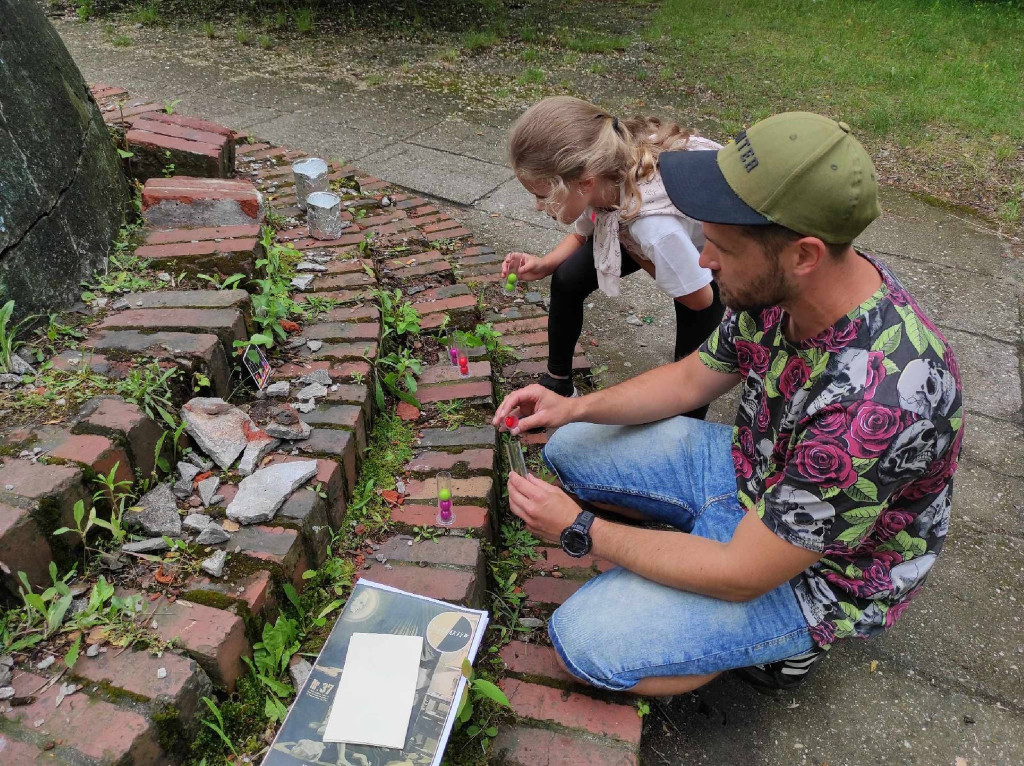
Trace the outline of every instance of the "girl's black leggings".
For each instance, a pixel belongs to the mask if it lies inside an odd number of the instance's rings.
[[[566,377],[570,375],[575,346],[582,332],[584,305],[587,298],[598,287],[597,272],[594,264],[593,239],[589,238],[552,274],[548,330],[549,346],[548,369],[552,375]],[[712,283],[714,302],[706,309],[694,311],[673,300],[676,318],[675,360],[679,360],[698,348],[719,324],[724,312],[724,307],[720,300],[717,284]],[[623,277],[641,268],[624,250],[622,255],[621,272]],[[690,417],[703,419],[709,407],[705,406],[685,414]]]

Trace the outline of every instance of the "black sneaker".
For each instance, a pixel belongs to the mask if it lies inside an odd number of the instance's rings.
[[[566,379],[555,378],[545,373],[537,382],[542,386],[564,397],[574,397],[579,395],[570,377]]]
[[[816,647],[811,651],[773,663],[735,669],[732,673],[759,691],[767,693],[775,691],[793,689],[809,678],[820,660],[827,654],[827,650]]]

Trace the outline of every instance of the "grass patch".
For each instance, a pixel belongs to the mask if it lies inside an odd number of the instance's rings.
[[[488,49],[497,45],[501,42],[501,36],[495,32],[490,30],[470,32],[463,36],[462,41],[463,47],[472,52]]]
[[[595,32],[575,32],[564,36],[563,44],[570,49],[582,53],[593,53],[606,54],[624,50],[630,45],[631,37],[623,35],[614,35]]]
[[[916,143],[943,126],[967,132],[1024,138],[1024,92],[1020,79],[1024,66],[1024,14],[1012,3],[966,3],[955,0],[867,0],[820,3],[805,0],[708,0],[697,15],[685,0],[666,0],[648,32],[649,39],[667,41],[691,86],[702,82],[713,88],[727,105],[741,105],[743,122],[752,122],[781,108],[780,94],[785,94],[788,107],[809,109],[847,120],[856,130]],[[736,121],[729,130],[743,127]]]
[[[539,84],[545,82],[546,78],[546,75],[544,71],[538,68],[531,67],[522,71],[517,80],[521,85],[532,84]]]
[[[159,6],[157,2],[152,2],[135,11],[134,18],[136,22],[146,26],[152,26],[158,24],[162,21],[162,17]]]

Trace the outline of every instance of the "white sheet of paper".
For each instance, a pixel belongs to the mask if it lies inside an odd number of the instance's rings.
[[[324,742],[341,742],[404,749],[415,694],[423,641],[422,637],[385,634],[355,633],[351,636],[344,666],[323,736]]]

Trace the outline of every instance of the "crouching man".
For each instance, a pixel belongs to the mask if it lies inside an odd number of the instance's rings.
[[[797,684],[837,639],[872,636],[895,623],[924,582],[944,543],[962,431],[961,386],[956,359],[942,335],[887,267],[849,244],[879,213],[876,176],[869,157],[846,124],[808,113],[786,113],[760,121],[720,151],[662,153],[661,170],[671,201],[685,214],[702,222],[707,242],[699,263],[712,271],[728,310],[720,326],[694,354],[606,390],[571,400],[534,384],[509,395],[497,410],[495,425],[518,407],[520,429],[559,427],[543,453],[567,492],[531,476],[509,475],[509,506],[536,535],[560,542],[570,556],[591,554],[618,566],[583,585],[551,618],[548,632],[566,670],[595,687],[657,696],[687,692],[734,668],[755,684],[776,688]],[[678,416],[705,405],[739,384],[742,388],[734,428]],[[603,509],[668,525],[670,530],[617,523],[592,513]]]

